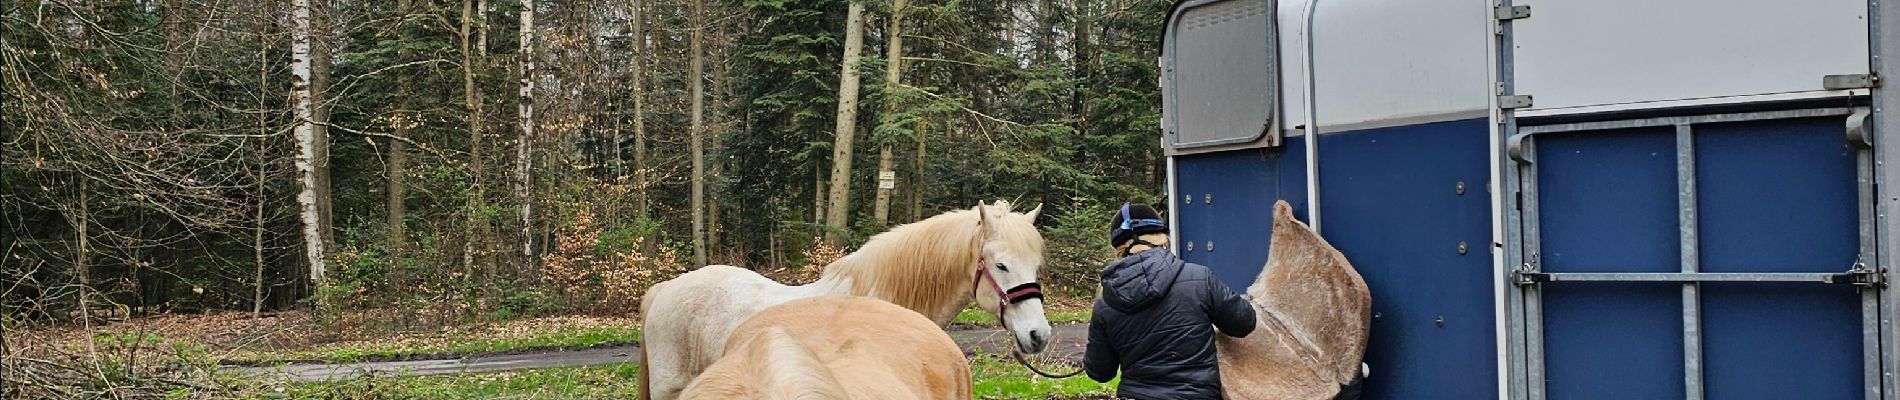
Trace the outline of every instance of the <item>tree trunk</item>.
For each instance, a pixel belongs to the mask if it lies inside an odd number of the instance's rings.
[[[691,185],[692,233],[694,268],[707,265],[706,237],[705,170],[704,150],[702,144],[704,126],[703,119],[704,106],[702,40],[704,27],[703,8],[704,0],[691,0],[691,30],[688,80],[691,88],[691,117],[689,131],[692,168]]]
[[[650,61],[652,52],[649,34],[643,25],[648,9],[647,1],[640,0],[636,3],[633,22],[634,37],[640,41],[634,48],[635,58],[633,65],[633,85],[634,163],[635,199],[636,215],[644,221],[650,222],[653,218],[649,213],[649,183],[648,179],[645,113],[644,106],[646,96],[644,88],[647,78],[645,71],[645,64]],[[657,250],[657,237],[649,231],[642,234],[641,253],[650,256]]]
[[[77,174],[78,186],[77,196],[78,212],[72,223],[75,229],[76,243],[73,270],[74,275],[78,282],[77,290],[79,310],[84,318],[89,321],[89,306],[88,302],[92,292],[90,274],[89,258],[90,250],[89,228],[91,224],[89,201],[89,178],[81,174]]]
[[[901,26],[907,0],[893,0],[890,5],[892,14],[888,20],[886,45],[887,49],[883,123],[886,129],[893,129],[897,124],[898,98],[896,94],[900,89],[902,74],[901,60],[902,52]],[[893,144],[890,139],[880,140],[880,150],[878,170],[878,185],[874,208],[874,218],[878,225],[883,226],[889,224],[889,211],[896,182],[893,161]],[[887,175],[892,179],[888,182],[884,179]]]
[[[892,147],[891,143],[881,143],[878,166],[878,183],[874,205],[874,218],[878,226],[888,225],[891,196],[896,184]],[[885,179],[888,175],[889,179]]]
[[[534,240],[532,217],[534,200],[531,195],[532,177],[532,153],[535,136],[534,97],[535,75],[534,19],[535,9],[533,0],[522,0],[520,13],[519,50],[517,57],[520,64],[520,87],[518,97],[519,128],[520,132],[517,150],[516,196],[519,202],[519,214],[521,226],[521,254],[524,271],[531,270],[534,264],[533,244]]]
[[[812,163],[812,173],[814,184],[812,194],[814,204],[812,209],[813,215],[811,234],[815,237],[823,235],[822,227],[825,223],[827,194],[826,191],[826,175],[823,170],[823,165],[814,160]]]
[[[466,208],[466,223],[464,227],[463,260],[464,276],[473,276],[476,268],[474,259],[480,242],[478,236],[482,231],[483,222],[480,215],[485,205],[484,193],[483,118],[483,104],[479,87],[476,80],[478,59],[471,47],[471,29],[479,20],[473,0],[464,0],[460,33],[460,50],[462,58],[464,98],[470,145],[468,166],[471,182]]]
[[[913,174],[914,178],[910,184],[910,221],[913,222],[922,220],[926,169],[926,155],[928,119],[920,118],[912,131],[916,141],[916,150],[914,156]]]
[[[612,126],[609,140],[612,174],[612,181],[616,184],[624,184],[625,172],[621,145],[623,141],[623,121],[625,114],[622,108],[623,103],[618,101],[609,102],[608,111]],[[619,93],[618,84],[609,82],[609,96]],[[622,208],[614,207],[616,212]],[[617,214],[614,219],[618,221]]]
[[[834,148],[826,217],[827,237],[833,244],[841,244],[849,217],[850,175],[853,157],[852,142],[854,138],[858,103],[860,55],[863,45],[863,25],[862,16],[865,6],[859,2],[851,2],[848,8],[845,45],[840,77]]]
[[[293,80],[291,103],[296,122],[294,134],[299,150],[295,160],[300,189],[298,199],[305,249],[305,256],[313,289],[321,289],[325,283],[326,271],[325,265],[326,243],[323,232],[328,230],[321,215],[319,204],[319,177],[317,171],[319,148],[315,122],[316,112],[312,94],[312,41],[311,0],[293,0],[292,20],[294,24],[291,65]]]
[[[414,117],[408,114],[413,96],[398,96],[398,106],[394,117],[394,137],[388,140],[387,172],[386,230],[387,250],[390,256],[391,287],[400,288],[406,286],[406,278],[400,261],[404,254],[406,238],[405,227],[406,201],[406,139],[411,136],[410,131],[415,124]],[[398,76],[398,93],[413,93],[411,74],[403,74]],[[399,14],[411,12],[410,0],[399,0],[398,5]],[[408,27],[398,26],[400,36],[406,42],[410,37]],[[398,50],[398,62],[408,62],[408,50]]]
[[[489,9],[487,0],[476,0],[474,15],[474,19],[477,29],[476,54],[478,58],[486,62],[488,54],[488,41],[489,25],[485,22],[487,21]]]
[[[710,184],[707,194],[707,244],[709,251],[718,251],[723,248],[721,215],[725,204],[721,199],[726,190],[724,176],[726,160],[724,142],[729,124],[720,110],[726,110],[732,95],[727,91],[731,63],[723,63],[710,77],[712,95],[717,100],[714,104],[715,108],[710,126],[706,130],[711,143],[711,159],[707,168]],[[715,28],[710,39],[714,43],[727,43],[723,29]],[[716,59],[727,60],[726,46],[716,46]]]
[[[179,97],[179,82],[183,82],[183,76],[185,72],[184,57],[185,36],[183,27],[185,7],[180,4],[180,0],[162,0],[161,5],[162,22],[165,33],[165,45],[163,49],[166,69],[170,74],[171,83],[167,85],[169,92],[171,116],[174,120],[184,117],[184,112],[182,108],[183,101]]]
[[[268,131],[264,125],[264,113],[260,112],[260,141],[258,151],[258,169],[256,179],[256,201],[254,213],[253,245],[254,267],[252,318],[256,319],[260,317],[263,306],[265,286],[264,279],[266,267],[264,256],[264,232],[266,224],[265,213],[266,204],[265,187],[267,168],[265,153],[267,148],[263,138]]]
[[[330,4],[324,0],[312,0],[311,19],[313,24],[310,51],[312,63],[311,96],[314,114],[312,127],[316,152],[313,161],[316,175],[317,205],[322,228],[321,235],[325,244],[334,243],[334,209],[331,167],[331,140],[328,134],[332,107],[328,90],[332,82],[332,62],[333,48],[330,38],[334,36],[331,27],[332,18]]]
[[[265,185],[268,174],[268,145],[270,129],[268,123],[268,101],[272,96],[260,94],[258,98],[259,106],[257,116],[258,139],[256,156],[255,201],[253,236],[254,278],[252,316],[254,320],[260,317],[263,306],[265,285],[264,234],[266,224],[265,213],[267,194]],[[259,88],[269,88],[268,79],[270,75],[268,42],[264,42],[259,51]],[[271,14],[267,12],[260,16],[260,21],[274,21]]]

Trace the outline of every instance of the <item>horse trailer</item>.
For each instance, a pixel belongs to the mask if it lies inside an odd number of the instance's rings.
[[[1169,213],[1177,253],[1210,268],[1231,286],[1245,287],[1265,262],[1273,201],[1283,199],[1356,266],[1374,295],[1365,396],[1377,399],[1896,399],[1895,292],[1889,288],[1900,239],[1900,123],[1882,109],[1900,104],[1900,87],[1883,86],[1882,76],[1899,76],[1900,8],[1872,0],[1733,1],[1711,0],[1185,0],[1174,6],[1161,39],[1162,143],[1167,159]]]

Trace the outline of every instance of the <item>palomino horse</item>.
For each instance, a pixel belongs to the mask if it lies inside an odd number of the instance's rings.
[[[1366,284],[1342,254],[1304,224],[1293,218],[1291,206],[1282,200],[1275,204],[1269,260],[1247,292],[1252,298],[1258,319],[1255,332],[1243,339],[1217,335],[1221,377],[1227,399],[1331,399],[1360,373],[1369,332],[1371,298]]]
[[[1041,208],[1025,213],[1012,213],[1008,202],[949,212],[874,235],[861,249],[826,266],[818,281],[803,286],[785,286],[746,269],[719,265],[707,266],[653,286],[642,300],[644,339],[643,398],[674,399],[689,381],[721,357],[731,332],[746,319],[768,307],[797,299],[830,294],[844,294],[874,297],[921,314],[942,327],[974,300],[982,309],[1004,316],[1000,320],[1010,330],[1020,351],[1036,354],[1045,348],[1051,336],[1036,278],[1043,260],[1044,242],[1032,222]]]
[[[881,400],[886,399],[906,399],[969,400],[972,396],[972,377],[970,367],[959,347],[939,326],[917,313],[874,298],[854,296],[825,296],[791,301],[762,310],[732,332],[723,356],[688,384],[681,397],[686,400],[795,399]]]

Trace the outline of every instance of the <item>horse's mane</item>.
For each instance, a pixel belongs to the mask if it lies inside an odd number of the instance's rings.
[[[972,294],[969,287],[955,282],[971,282],[982,235],[978,210],[960,209],[894,228],[871,238],[861,249],[826,266],[822,274],[823,279],[847,279],[852,295],[876,297],[922,314],[934,320],[949,318],[935,313],[958,311]],[[1000,201],[995,204],[983,206],[995,222],[999,241],[1012,248],[1012,253],[1042,255],[1043,241],[1028,215],[1012,213],[1010,203]]]

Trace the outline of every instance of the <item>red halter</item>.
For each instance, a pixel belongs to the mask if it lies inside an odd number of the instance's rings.
[[[987,257],[979,256],[973,276],[973,291],[980,291],[984,278],[988,276],[989,286],[999,295],[999,301],[997,313],[1000,322],[1007,305],[1015,304],[1032,299],[1042,299],[1043,295],[1040,284],[1036,282],[1027,282],[1006,290],[1000,285],[1000,281],[996,279],[990,271],[988,266]]]

